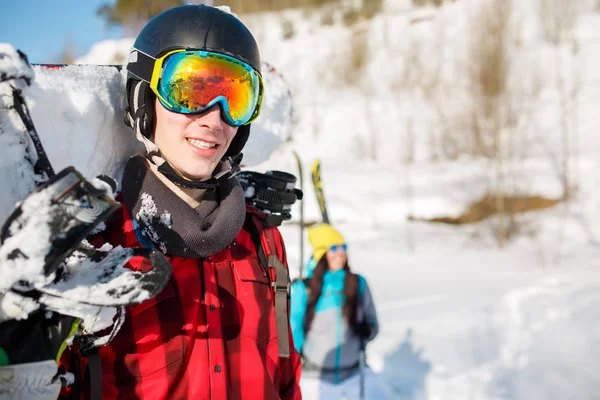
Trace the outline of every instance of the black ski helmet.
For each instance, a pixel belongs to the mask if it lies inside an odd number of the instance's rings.
[[[168,52],[176,49],[205,50],[223,54],[236,58],[248,64],[260,73],[261,61],[257,43],[249,30],[237,17],[215,7],[200,5],[183,5],[166,10],[149,21],[136,38],[127,66],[128,74],[126,89],[128,102],[126,124],[135,129],[137,125],[143,136],[149,139],[153,131],[154,105],[154,94],[149,86],[154,60]],[[250,124],[240,126],[225,155],[229,157],[237,156],[242,150],[249,137]]]

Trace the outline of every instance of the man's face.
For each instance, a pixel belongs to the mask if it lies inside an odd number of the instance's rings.
[[[156,122],[153,140],[159,149],[162,156],[181,177],[196,181],[210,178],[217,165],[229,147],[239,127],[229,125],[221,119],[219,105],[215,105],[202,114],[194,115],[188,115],[172,112],[163,107],[156,98],[155,105]]]

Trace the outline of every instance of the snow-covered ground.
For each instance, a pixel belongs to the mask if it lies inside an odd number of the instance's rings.
[[[501,250],[493,248],[493,244],[482,242],[477,236],[487,234],[484,227],[459,228],[400,222],[391,213],[387,223],[384,216],[375,224],[362,220],[370,214],[386,213],[386,203],[403,203],[402,196],[387,197],[380,212],[368,196],[357,196],[353,203],[364,202],[363,211],[354,210],[335,194],[345,191],[348,196],[355,196],[339,178],[348,173],[343,164],[325,163],[322,168],[332,216],[347,239],[352,269],[366,276],[372,286],[381,322],[381,334],[368,348],[368,359],[374,370],[381,372],[402,399],[594,399],[600,389],[599,356],[600,327],[597,322],[600,311],[600,248],[590,245],[562,253],[553,229],[538,234],[537,238],[520,240]],[[289,225],[283,227],[291,266],[298,265],[298,227]],[[546,227],[559,229],[560,215],[553,216],[551,212],[534,218],[549,220]],[[367,169],[361,173],[353,169],[351,177],[358,182],[368,182],[374,169]],[[543,241],[554,243],[556,247],[545,247]]]
[[[425,69],[444,59],[446,82],[461,82],[461,71],[453,62],[462,57],[469,32],[466,19],[477,0],[458,0],[438,9],[409,10],[409,1],[387,0],[385,13],[348,29],[334,16],[332,24],[322,24],[322,16],[293,10],[252,16],[247,20],[260,42],[263,58],[283,73],[293,93],[295,122],[291,140],[283,144],[267,161],[255,167],[260,170],[277,169],[297,173],[291,150],[298,150],[304,164],[304,176],[309,177],[310,162],[320,156],[330,218],[348,240],[351,267],[370,281],[381,320],[381,334],[368,348],[368,361],[375,371],[382,374],[401,400],[600,399],[600,240],[600,141],[597,134],[600,118],[600,15],[587,9],[574,30],[580,46],[575,54],[566,46],[554,48],[537,38],[533,27],[527,31],[526,47],[539,51],[527,60],[543,65],[543,90],[530,111],[535,123],[519,137],[527,147],[527,156],[517,160],[518,171],[510,175],[522,192],[556,197],[561,194],[560,165],[562,146],[556,91],[556,53],[564,63],[565,84],[573,91],[580,81],[579,91],[568,99],[576,117],[570,120],[572,130],[573,179],[579,188],[571,200],[547,211],[531,212],[518,217],[520,233],[500,250],[494,236],[494,219],[461,227],[407,221],[407,217],[456,216],[494,186],[494,168],[489,160],[468,157],[431,159],[440,149],[431,145],[431,137],[440,139],[440,124],[422,99],[413,97],[405,86],[392,87],[405,68],[411,47],[422,49]],[[355,29],[367,32],[366,65],[353,85],[341,80]],[[308,258],[310,249],[305,240],[304,259],[300,261],[299,205],[294,207],[294,220],[282,226],[293,277],[298,275],[299,265]],[[131,39],[97,45],[81,62],[110,63],[132,43]],[[52,121],[55,129],[76,127],[71,121],[53,117],[49,108],[32,106],[33,119]],[[307,221],[316,221],[319,215],[314,194],[306,178],[304,207]],[[39,132],[50,155],[66,153]],[[444,107],[460,109],[462,103],[455,98]],[[101,149],[97,143],[82,144],[89,150]],[[522,6],[522,18],[534,18],[532,14]],[[282,38],[291,25],[294,33],[290,39]],[[439,46],[440,31],[446,40]],[[404,162],[411,153],[414,163]],[[524,6],[534,2],[515,2]]]

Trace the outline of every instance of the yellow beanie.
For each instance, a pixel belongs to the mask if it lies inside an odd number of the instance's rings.
[[[325,223],[319,225],[308,227],[308,239],[313,248],[313,258],[317,261],[319,261],[323,255],[327,252],[330,247],[334,245],[341,245],[346,243],[341,233],[330,225]]]

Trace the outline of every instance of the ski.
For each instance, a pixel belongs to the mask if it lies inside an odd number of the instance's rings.
[[[320,160],[316,159],[313,163],[311,167],[311,173],[313,185],[316,194],[317,200],[322,217],[323,223],[330,223],[327,211],[324,194],[322,181],[321,177],[321,173]]]

